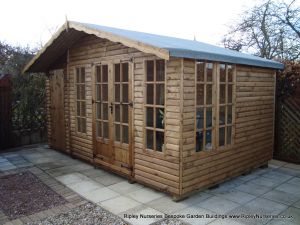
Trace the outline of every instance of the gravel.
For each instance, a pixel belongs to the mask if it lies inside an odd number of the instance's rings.
[[[76,225],[125,225],[129,224],[117,216],[101,208],[101,207],[91,203],[84,204],[69,211],[55,216],[49,217],[43,220],[31,223],[27,223],[27,225],[71,225],[69,224]]]

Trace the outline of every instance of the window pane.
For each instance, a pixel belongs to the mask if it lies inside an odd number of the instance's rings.
[[[230,105],[231,106],[227,106],[227,124],[231,124],[232,122],[232,106]]]
[[[213,64],[211,63],[206,63],[206,70],[207,78],[207,82],[212,82],[212,78],[213,74],[212,75],[213,71]]]
[[[234,85],[230,85],[229,83],[228,88],[228,103],[232,103],[232,91],[233,93],[232,86]]]
[[[128,82],[128,70],[129,66],[128,68],[128,63],[122,63],[122,81],[124,82]]]
[[[109,129],[108,122],[103,122],[103,138],[108,138],[109,136]]]
[[[157,84],[156,87],[156,105],[164,105],[164,84]]]
[[[76,68],[76,83],[80,83],[80,72],[79,68]]]
[[[152,84],[147,84],[147,104],[149,104],[153,105],[154,103],[153,99],[154,97],[154,89],[153,91],[154,85]]]
[[[223,127],[219,129],[219,146],[224,146],[225,144],[225,128]]]
[[[199,81],[203,82],[204,80],[204,73],[205,69],[204,64],[205,66],[204,62],[199,62],[201,63],[197,63],[197,81]]]
[[[115,120],[116,122],[120,122],[120,105],[119,104],[115,104]]]
[[[120,84],[115,84],[115,102],[120,102]]]
[[[80,108],[81,109],[80,105],[81,107],[81,102],[79,101],[77,101],[77,116],[80,116],[80,110],[81,112]]]
[[[96,126],[96,133],[97,137],[102,137],[102,130],[101,121],[97,121]]]
[[[77,117],[77,131],[80,132],[81,132],[82,128],[81,130],[81,118],[79,117]]]
[[[203,131],[198,131],[200,132],[196,132],[196,152],[202,151],[203,149]]]
[[[227,145],[231,144],[232,131],[232,127],[230,126],[228,126],[227,129]]]
[[[204,133],[206,133],[206,140],[205,149],[208,150],[212,150],[212,130],[208,130]]]
[[[154,61],[150,60],[149,61],[148,60],[146,64],[147,72],[147,81],[153,81],[154,79]]]
[[[207,84],[206,87],[206,105],[211,105],[212,103],[212,85],[211,84]]]
[[[80,76],[81,74],[80,78],[81,76],[81,81],[79,82],[84,83],[85,81],[85,69],[83,66],[81,69],[81,73]]]
[[[212,108],[206,108],[206,128],[211,127],[212,127]]]
[[[108,120],[108,112],[109,108],[108,107],[108,103],[104,103],[102,104],[103,108],[103,118],[104,120]]]
[[[164,132],[155,131],[157,132],[155,132],[156,134],[156,151],[162,152],[164,149]]]
[[[122,98],[122,102],[124,103],[128,103],[128,84],[123,84],[122,87],[122,96],[123,94]]]
[[[76,85],[77,99],[80,100],[81,96],[80,90],[81,91],[80,85]]]
[[[85,85],[80,85],[81,87],[81,92],[80,90],[81,94],[81,99],[84,100],[85,98]]]
[[[119,124],[115,124],[115,141],[120,141],[120,125]]]
[[[114,66],[115,82],[120,82],[120,64],[115,64]]]
[[[225,106],[220,106],[219,113],[219,125],[225,125]]]
[[[164,129],[164,109],[160,108],[157,108],[156,111],[156,128]]]
[[[82,133],[86,133],[86,118],[81,118],[81,131]]]
[[[233,66],[232,65],[228,65],[227,67],[228,73],[228,82],[233,82]]]
[[[128,126],[122,126],[122,141],[123,143],[127,143],[128,145],[129,141],[129,140],[128,136],[129,138],[128,133]]]
[[[146,126],[149,127],[154,127],[153,120],[153,116],[154,116],[153,112],[153,108],[147,107],[146,110]]]
[[[226,65],[224,64],[220,64],[220,82],[226,82]]]
[[[81,114],[80,115],[84,117],[86,116],[86,102],[84,101],[85,102],[81,102]]]
[[[108,99],[108,85],[106,84],[102,84],[102,99],[103,101],[107,101]]]
[[[197,108],[196,117],[196,123],[197,129],[203,129],[204,112],[203,108]]]
[[[225,94],[226,88],[225,90],[226,86],[225,84],[220,84],[220,100],[219,98],[220,104],[224,104],[225,102]]]
[[[101,103],[96,103],[96,117],[97,119],[101,119]]]
[[[196,95],[197,101],[197,105],[204,105],[204,85],[202,84],[197,84],[197,97]]]
[[[122,111],[123,109],[122,114],[122,118],[123,116],[122,121],[124,123],[128,123],[128,105],[122,105]]]
[[[156,60],[156,81],[164,81],[165,71],[165,64],[164,62],[166,61],[162,60]]]
[[[101,101],[101,86],[102,85],[98,84],[96,86],[96,101]]]
[[[96,82],[99,83],[101,82],[101,68],[102,67],[98,66],[96,68]]]
[[[103,65],[102,68],[102,82],[107,82],[108,80],[108,66],[107,65]]]
[[[148,149],[153,149],[153,130],[146,130],[146,145]]]

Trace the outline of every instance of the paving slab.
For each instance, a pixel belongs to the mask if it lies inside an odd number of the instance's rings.
[[[103,170],[99,169],[91,168],[93,169],[89,169],[81,171],[80,172],[80,173],[87,176],[91,178],[94,178],[99,177],[104,175],[108,175],[109,173]]]
[[[146,203],[162,197],[166,195],[165,194],[149,188],[143,188],[129,193],[126,195],[133,199],[137,201],[142,203]]]
[[[174,202],[170,196],[166,196],[154,200],[147,203],[145,204],[148,206],[166,214],[172,214],[176,212],[177,211],[183,210],[183,209],[188,207],[192,205],[188,204],[186,204],[185,201]]]
[[[102,185],[96,182],[92,181],[80,181],[82,182],[74,183],[67,185],[70,188],[74,191],[80,194],[81,195],[83,195],[88,192],[89,193],[93,192],[92,191],[103,187]]]
[[[296,177],[292,178],[291,180],[287,180],[289,181],[286,183],[288,183],[300,186],[300,178]]]
[[[240,206],[241,205],[234,202],[217,196],[213,196],[205,200],[198,204],[197,205],[203,208],[213,211],[217,213],[224,214]]]
[[[103,201],[98,204],[111,212],[115,214],[118,214],[122,212],[127,211],[131,209],[142,205],[141,203],[134,200],[130,198],[123,196],[119,196],[105,201]]]
[[[129,193],[133,191],[140,190],[138,189],[144,188],[144,186],[137,183],[130,184],[128,181],[125,181],[121,182],[108,186],[107,187],[116,192],[120,194],[125,194]]]
[[[188,224],[197,225],[204,225],[216,220],[213,216],[216,215],[216,212],[203,208],[198,205],[194,205],[184,209],[173,214],[183,215],[187,218],[181,219],[184,221],[190,223]]]
[[[297,202],[300,198],[300,197],[297,196],[293,194],[278,190],[275,190],[275,189],[268,192],[261,196],[261,197],[277,202],[284,204],[289,206]]]
[[[289,183],[284,183],[279,186],[275,188],[277,189],[275,190],[278,190],[292,194],[296,195],[296,196],[300,197],[300,186],[298,185],[293,184]]]
[[[94,180],[104,185],[104,186],[108,186],[121,182],[126,181],[126,179],[121,177],[114,174],[109,173],[109,174],[102,176],[94,178]]]
[[[258,185],[262,185],[268,187],[274,187],[282,183],[282,181],[274,179],[272,179],[265,177],[261,176],[256,178],[248,182],[250,182]]]
[[[237,221],[235,221],[231,219],[217,219],[207,225],[243,225],[245,224]]]
[[[291,221],[292,222],[299,225],[300,223],[300,209],[298,208],[292,207],[290,207],[288,208],[280,214],[283,215],[288,216],[292,216]]]
[[[279,171],[281,169],[277,169],[276,171],[269,172],[262,175],[264,177],[276,180],[279,182],[280,180],[280,182],[284,182],[292,178],[294,176],[288,175],[290,174],[283,173]]]
[[[78,183],[84,181],[91,181],[91,179],[77,172],[75,173],[73,173],[69,174],[56,177],[56,179],[60,181],[61,182],[66,185],[70,185],[76,183]]]
[[[82,193],[82,196],[95,203],[97,203],[110,199],[114,198],[118,196],[119,196],[119,194],[115,192],[110,189],[105,187],[100,187],[102,188],[99,188],[92,190],[88,192]]]
[[[295,207],[300,209],[300,200],[296,202],[292,205]]]
[[[240,191],[244,192],[257,196],[259,196],[271,190],[272,188],[265,186],[256,184],[249,182],[246,183],[241,185],[234,188]]]
[[[232,189],[222,193],[218,193],[217,196],[218,196],[225,199],[232,201],[239,204],[244,204],[256,198],[257,196],[249,194],[250,193],[243,192],[236,189]]]

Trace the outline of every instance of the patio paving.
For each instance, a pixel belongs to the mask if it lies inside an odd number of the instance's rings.
[[[219,185],[217,188],[206,190],[195,194],[180,202],[173,202],[171,196],[136,183],[130,184],[126,179],[101,169],[97,169],[86,163],[51,149],[46,145],[35,145],[17,149],[15,151],[0,153],[0,176],[5,175],[17,170],[29,170],[48,178],[42,181],[53,188],[67,199],[73,199],[73,205],[77,197],[77,204],[89,201],[94,203],[118,216],[131,224],[146,224],[155,223],[169,216],[178,218],[188,224],[263,224],[289,224],[293,225],[300,224],[300,165],[271,160],[268,168],[258,169],[247,175],[238,177]],[[5,215],[0,208],[0,224],[14,225]],[[15,221],[15,225],[25,223],[26,219]],[[32,218],[28,217],[31,221],[40,217],[36,216]],[[141,218],[141,216],[148,216],[148,218]]]

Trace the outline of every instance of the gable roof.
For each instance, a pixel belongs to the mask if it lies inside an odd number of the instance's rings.
[[[284,65],[278,62],[239,52],[212,45],[197,41],[159,35],[140,32],[121,29],[85,23],[81,23],[73,21],[67,21],[50,40],[25,67],[23,71],[26,72],[43,72],[47,70],[47,66],[58,58],[79,39],[86,34],[92,34],[101,38],[104,38],[114,42],[118,42],[126,46],[135,48],[143,52],[153,54],[159,57],[167,60],[171,57],[178,57],[202,60],[208,60],[247,65],[278,69],[283,69]]]

